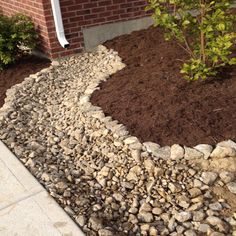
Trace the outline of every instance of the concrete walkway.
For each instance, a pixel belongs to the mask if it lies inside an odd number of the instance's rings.
[[[76,236],[82,236],[84,235],[78,227],[63,210],[29,172],[13,154],[8,150],[4,144],[0,140],[0,236]]]

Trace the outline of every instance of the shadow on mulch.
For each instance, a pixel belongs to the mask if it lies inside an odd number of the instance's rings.
[[[50,60],[43,58],[38,57],[31,55],[29,56],[25,56],[18,61],[14,64],[9,66],[2,71],[0,71],[0,107],[2,107],[4,103],[4,100],[6,96],[6,91],[14,85],[20,83],[27,77],[31,74],[37,73],[38,72],[44,68],[50,66]]]
[[[101,89],[94,92],[92,99],[92,104],[102,107],[106,115],[110,115],[121,123],[125,125],[131,134],[138,137],[142,141],[152,141],[164,145],[170,145],[177,143],[192,146],[202,143],[215,144],[220,141],[227,139],[231,139],[236,140],[236,67],[226,68],[219,73],[218,77],[204,82],[202,81],[190,83],[183,79],[179,71],[183,60],[187,57],[184,51],[174,42],[166,42],[163,37],[163,32],[159,28],[148,28],[150,29],[134,32],[129,35],[121,36],[105,43],[106,47],[111,48],[119,52],[120,55],[127,67],[112,76],[109,80],[101,84]]]

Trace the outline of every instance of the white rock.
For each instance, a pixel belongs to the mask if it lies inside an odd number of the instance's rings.
[[[234,141],[230,140],[225,140],[227,141],[223,141],[217,144],[218,146],[227,147],[234,148],[236,151],[236,143]]]
[[[50,175],[47,173],[43,173],[41,177],[41,179],[47,182],[50,180]]]
[[[236,194],[236,182],[231,182],[227,184],[227,188],[228,188],[230,192]]]
[[[152,236],[157,236],[158,235],[158,231],[157,230],[153,225],[152,227],[150,227],[149,231],[149,235]]]
[[[85,216],[81,215],[78,215],[75,219],[78,224],[82,227],[85,225],[86,221],[86,220]]]
[[[207,233],[210,228],[211,227],[207,224],[200,224],[198,228],[198,232],[199,231],[203,233]]]
[[[111,231],[106,229],[101,229],[98,231],[98,235],[101,236],[112,236],[115,234]]]
[[[95,204],[94,206],[93,204],[93,208],[92,206],[93,211],[98,211],[102,209],[102,206],[99,204]]]
[[[185,152],[184,157],[186,160],[190,160],[203,158],[204,156],[205,155],[201,152],[193,148],[185,147],[184,148]]]
[[[190,230],[192,229],[185,231],[184,234],[186,236],[197,236],[197,235],[194,230]]]
[[[182,223],[187,221],[191,219],[192,216],[190,212],[182,211],[184,212],[180,212],[175,214],[175,219],[178,221]]]
[[[114,193],[113,196],[115,200],[121,202],[123,198],[123,196],[119,193]]]
[[[156,207],[152,209],[152,213],[155,215],[161,215],[163,213],[163,209],[158,207]]]
[[[201,176],[202,177],[202,181],[206,184],[208,185],[212,185],[216,180],[218,176],[218,174],[213,172],[203,172]]]
[[[152,214],[153,213],[142,211],[140,213],[139,211],[138,218],[141,222],[150,223],[154,220],[154,218]]]
[[[159,150],[160,146],[159,144],[151,142],[144,142],[143,145],[149,153],[153,153],[153,154],[157,152]]]
[[[193,214],[193,221],[195,221],[199,222],[203,220],[204,220],[206,214],[202,211],[194,211]]]
[[[184,156],[184,150],[180,145],[176,144],[175,144],[171,146],[171,150],[169,151],[171,152],[170,157],[172,160],[178,160],[183,158]]]
[[[155,184],[155,179],[151,177],[151,179],[150,177],[146,185],[147,193],[150,194],[151,194],[151,192]]]
[[[54,59],[51,63],[52,66],[57,67],[60,65],[60,62],[55,60]]]
[[[140,149],[133,149],[135,150],[131,150],[131,155],[138,164],[140,161],[141,153]]]
[[[89,225],[93,230],[97,231],[103,228],[102,221],[98,218],[94,216],[90,217],[89,221]]]
[[[218,202],[214,202],[216,203],[209,204],[209,208],[214,211],[221,211],[222,209],[222,205]]]
[[[235,149],[234,149],[230,147],[216,146],[216,147],[211,154],[210,157],[215,158],[221,158],[230,157],[234,157],[236,156],[236,152]]]
[[[128,145],[131,144],[132,144],[139,141],[137,137],[132,136],[127,138],[124,140],[124,143]]]
[[[138,213],[138,209],[134,207],[132,207],[129,209],[129,213],[134,214]]]
[[[230,172],[224,171],[219,174],[219,175],[221,179],[224,183],[228,183],[233,181],[234,179],[234,174]]]
[[[129,181],[133,181],[131,180],[135,181],[138,181],[138,178],[135,172],[130,171],[126,177],[126,179]]]
[[[151,205],[148,203],[144,202],[141,206],[139,210],[139,212],[145,211],[146,212],[150,212],[152,209]]]
[[[171,183],[171,181],[168,185],[168,187],[171,191],[173,193],[181,192],[182,190],[182,188],[180,184],[176,183]]]
[[[208,217],[207,217],[206,221],[210,223],[211,225],[216,226],[221,225],[222,224],[222,220],[219,218],[214,216],[210,216]]]
[[[106,177],[109,175],[110,168],[106,166],[105,166],[98,172],[98,176],[99,175]]]
[[[81,96],[80,99],[80,104],[87,104],[85,103],[89,102],[89,96],[85,95],[83,96]]]
[[[173,231],[174,231],[177,225],[176,220],[175,222],[175,217],[170,217],[172,218],[168,221],[168,225],[167,225],[169,230],[172,232]]]
[[[191,198],[195,198],[203,193],[201,191],[200,189],[195,187],[196,188],[192,188],[188,190],[189,194],[190,194]]]
[[[147,170],[149,174],[152,174],[154,171],[155,165],[153,161],[149,159],[148,159],[144,161],[144,166],[146,170]]]
[[[170,158],[170,152],[171,154],[170,149],[170,147],[168,146],[164,146],[166,147],[162,147],[158,149],[155,151],[153,149],[152,153],[154,156],[162,159],[167,160]]]
[[[140,142],[135,142],[131,144],[129,144],[129,148],[133,150],[137,150],[141,151],[143,146],[142,145]]]
[[[141,171],[141,167],[137,165],[133,167],[132,167],[129,172],[126,178],[127,178],[128,181],[135,180],[133,181],[138,181],[138,176],[140,175]]]
[[[204,159],[208,159],[213,149],[214,148],[210,145],[206,144],[200,144],[194,147],[194,148],[204,154]]]

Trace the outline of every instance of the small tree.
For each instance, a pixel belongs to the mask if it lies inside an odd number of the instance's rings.
[[[184,63],[182,68],[181,73],[185,74],[185,78],[191,81],[201,79],[206,79],[207,77],[216,75],[218,68],[230,64],[228,65],[236,64],[236,58],[232,58],[232,47],[236,40],[236,34],[234,31],[234,25],[236,18],[231,12],[230,6],[231,2],[230,0],[152,0],[148,0],[149,4],[145,10],[152,10],[153,12],[154,25],[163,27],[166,31],[165,35],[166,41],[175,38],[179,44],[189,55],[190,59]]]

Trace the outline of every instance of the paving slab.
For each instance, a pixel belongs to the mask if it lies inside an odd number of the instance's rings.
[[[77,225],[74,222],[31,174],[23,165],[8,149],[0,140],[0,236],[53,236],[82,236],[84,235]]]

